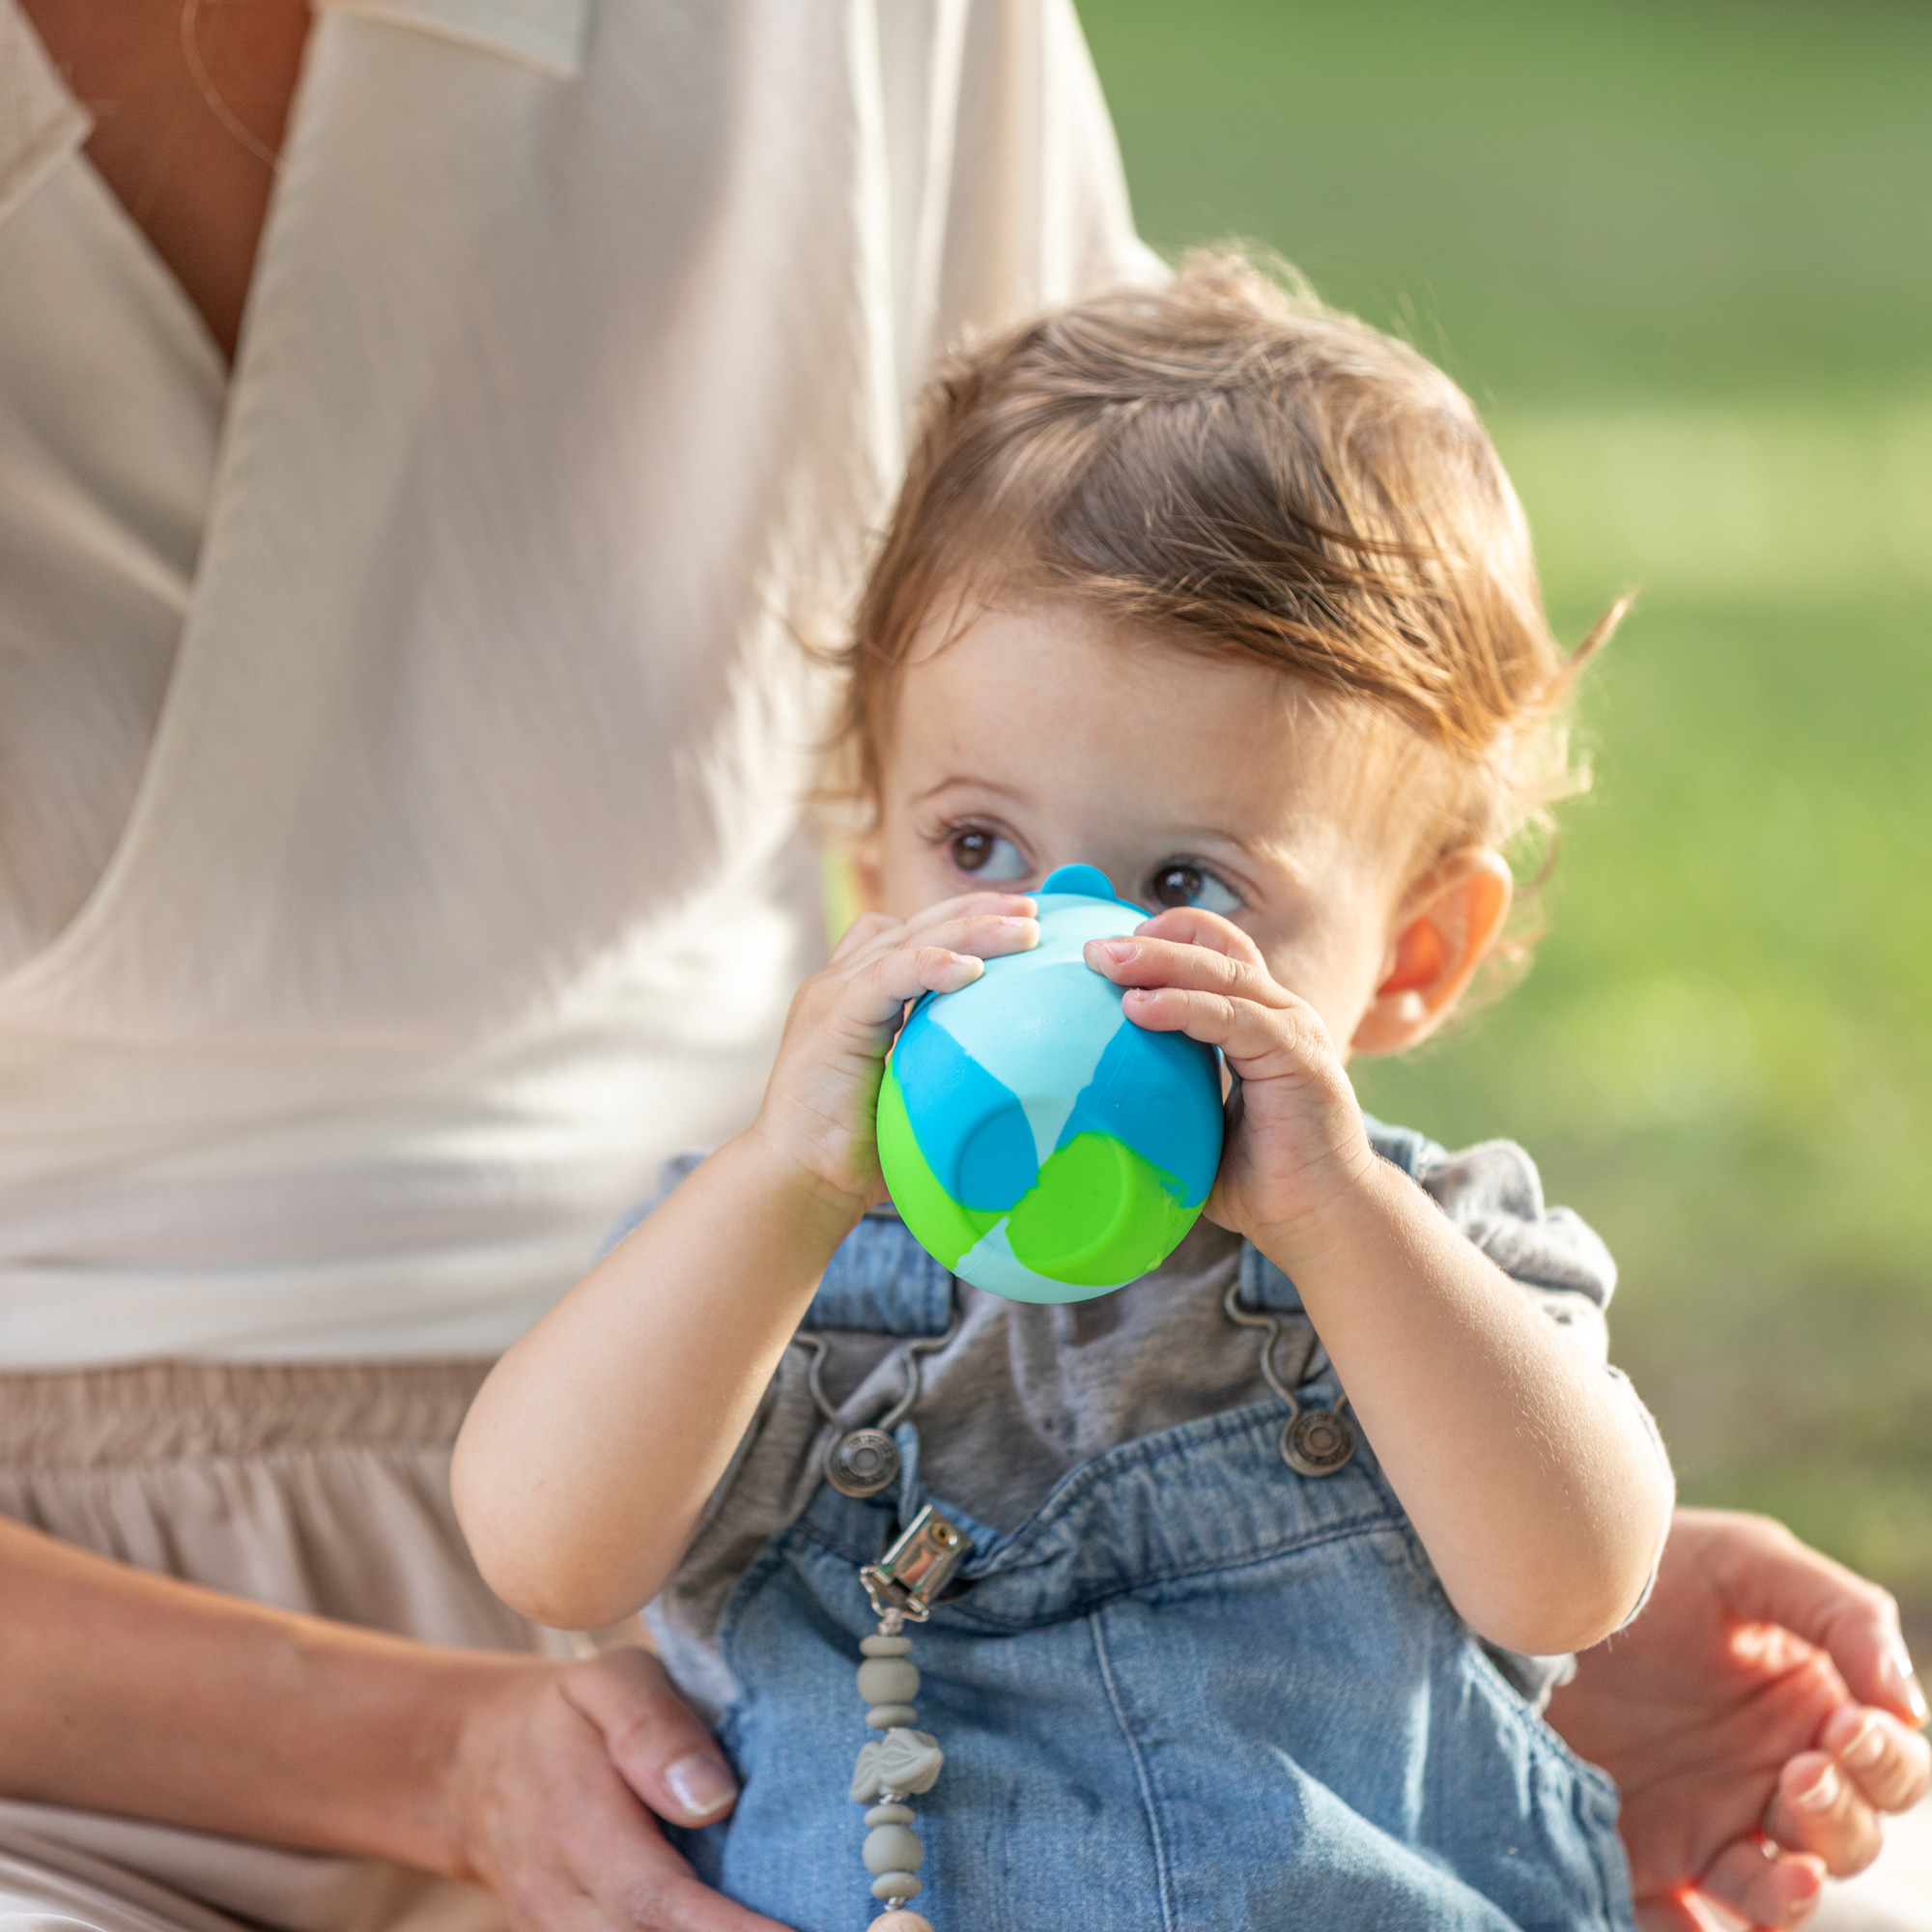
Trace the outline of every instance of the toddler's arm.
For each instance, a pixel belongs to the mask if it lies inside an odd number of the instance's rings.
[[[1212,913],[1177,909],[1126,939],[1091,942],[1088,961],[1123,987],[1132,1020],[1221,1046],[1241,1083],[1239,1112],[1207,1212],[1246,1236],[1293,1279],[1381,1463],[1459,1611],[1491,1642],[1530,1655],[1585,1649],[1618,1627],[1635,1605],[1662,1544],[1672,1489],[1647,1423],[1628,1386],[1592,1364],[1406,1177],[1371,1150],[1341,1059],[1315,1010],[1274,982],[1248,936]]]
[[[1031,948],[1039,934],[1031,899],[987,893],[950,901],[904,924],[875,914],[861,920],[795,1000],[757,1122],[716,1152],[497,1365],[473,1406],[457,1443],[451,1485],[459,1517],[486,1579],[511,1606],[551,1627],[585,1630],[613,1622],[655,1595],[678,1561],[832,1256],[867,1206],[883,1198],[872,1121],[884,1057],[907,999],[970,983],[987,957]]]

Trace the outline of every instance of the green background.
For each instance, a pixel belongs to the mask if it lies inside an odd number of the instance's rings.
[[[1509,1133],[1537,1153],[1549,1189],[1602,1229],[1623,1264],[1613,1345],[1664,1423],[1687,1499],[1763,1507],[1898,1591],[1919,1632],[1932,1637],[1932,14],[1919,5],[1506,0],[1388,5],[1087,0],[1080,12],[1117,122],[1142,232],[1162,250],[1236,234],[1288,254],[1329,298],[1405,335],[1448,367],[1483,407],[1530,511],[1553,615],[1573,641],[1618,590],[1639,588],[1638,610],[1590,680],[1581,718],[1599,781],[1568,813],[1547,940],[1521,989],[1410,1063],[1356,1069],[1367,1104],[1453,1143]]]

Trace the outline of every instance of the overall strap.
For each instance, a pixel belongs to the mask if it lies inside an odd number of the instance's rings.
[[[871,1210],[859,1223],[829,1263],[802,1324],[804,1329],[855,1331],[909,1338],[935,1338],[945,1334],[952,1319],[953,1282],[949,1270],[927,1254],[891,1210]]]
[[[1240,1299],[1243,1305],[1258,1312],[1288,1314],[1303,1312],[1301,1297],[1292,1279],[1257,1249],[1244,1242],[1239,1267]],[[1416,1179],[1423,1166],[1441,1155],[1441,1148],[1414,1129],[1388,1125],[1364,1114],[1364,1123],[1376,1153]]]
[[[1364,1113],[1364,1124],[1375,1151],[1413,1179],[1418,1179],[1422,1166],[1441,1160],[1444,1151],[1440,1146],[1414,1129],[1387,1124]]]

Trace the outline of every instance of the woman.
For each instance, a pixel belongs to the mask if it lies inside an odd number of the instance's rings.
[[[1093,72],[1066,5],[393,0],[0,0],[0,1895],[10,1909],[99,1927],[456,1925],[743,1928],[757,1922],[684,1876],[640,1806],[692,1822],[730,1803],[725,1765],[639,1652],[565,1664],[481,1589],[447,1514],[447,1443],[484,1366],[564,1285],[667,1148],[715,1134],[753,1099],[776,1019],[816,920],[792,818],[818,708],[794,635],[830,611],[898,462],[903,404],[950,335],[1143,268]],[[1628,1784],[1631,1847],[1662,1924],[1690,1880],[1783,1923],[1871,1850],[1872,1813],[1924,1788],[1894,1615],[1865,1587],[1749,1519],[1688,1518],[1646,1619],[1564,1693],[1557,1721]],[[1818,1646],[1739,1648],[1738,1623],[1776,1623]]]

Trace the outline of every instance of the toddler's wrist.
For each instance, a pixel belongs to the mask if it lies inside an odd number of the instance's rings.
[[[1321,1163],[1320,1171],[1299,1177],[1293,1207],[1248,1234],[1251,1242],[1293,1278],[1318,1270],[1322,1263],[1347,1251],[1366,1236],[1371,1225],[1386,1217],[1386,1183],[1393,1170],[1377,1154],[1365,1132],[1357,1132]]]
[[[782,1219],[796,1230],[803,1248],[830,1257],[861,1219],[869,1204],[865,1196],[834,1183],[806,1160],[761,1119],[739,1134],[721,1153],[729,1153],[736,1178],[778,1209]]]

